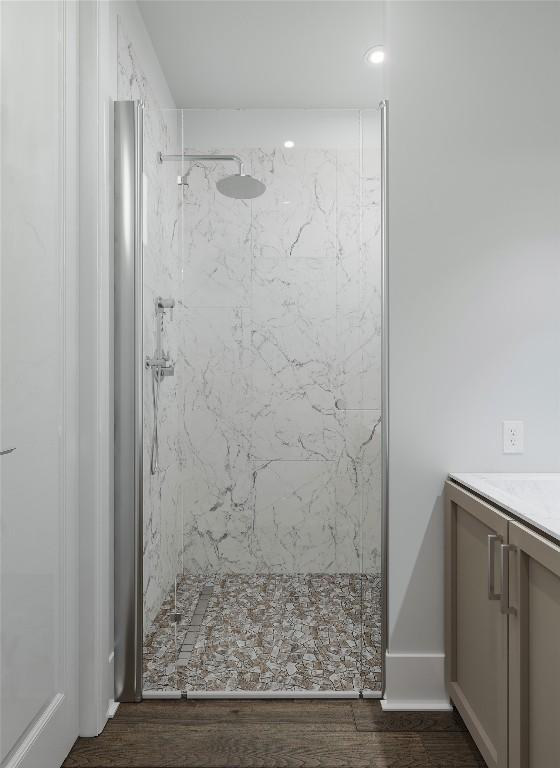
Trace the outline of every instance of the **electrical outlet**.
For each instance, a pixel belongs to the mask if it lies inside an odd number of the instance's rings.
[[[524,451],[524,425],[523,421],[503,421],[503,454],[522,454]]]

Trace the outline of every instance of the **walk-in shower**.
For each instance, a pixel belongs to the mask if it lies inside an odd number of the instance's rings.
[[[136,355],[115,371],[127,381],[117,381],[116,420],[122,426],[121,408],[128,414],[128,447],[133,456],[116,456],[117,580],[120,610],[129,599],[128,624],[116,615],[117,629],[129,642],[117,643],[120,700],[143,696],[380,696],[383,689],[386,538],[384,485],[387,469],[385,347],[386,241],[384,234],[381,134],[386,128],[386,105],[380,110],[144,110],[131,102],[117,106],[117,114],[144,115],[143,136],[128,144],[137,182],[125,190],[130,205],[118,208],[130,230],[116,241],[115,272],[117,287],[137,276],[134,290],[115,295],[136,307],[116,349],[117,356],[134,337]],[[126,483],[135,490],[135,509],[123,505]],[[223,179],[225,163],[238,163],[238,174]],[[116,124],[117,142],[131,121]],[[116,151],[116,185],[123,180]],[[126,385],[138,394],[126,400]],[[287,134],[296,146],[283,146]]]

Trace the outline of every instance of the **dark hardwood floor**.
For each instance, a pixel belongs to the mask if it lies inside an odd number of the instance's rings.
[[[120,706],[116,716],[98,738],[79,738],[64,763],[64,768],[256,768],[360,768],[479,768],[485,765],[457,713],[384,713],[376,700],[302,700],[184,701],[148,701]]]

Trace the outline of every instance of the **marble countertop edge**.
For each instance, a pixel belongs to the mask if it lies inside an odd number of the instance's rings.
[[[546,535],[553,538],[560,543],[560,473],[471,473],[449,472],[449,479],[453,480],[510,513],[522,522],[526,522]]]

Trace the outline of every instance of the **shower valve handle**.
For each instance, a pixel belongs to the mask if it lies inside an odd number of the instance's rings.
[[[156,313],[160,315],[163,323],[163,316],[166,310],[169,310],[170,316],[170,320],[173,321],[173,310],[176,303],[174,298],[166,298],[158,297],[156,300]]]

